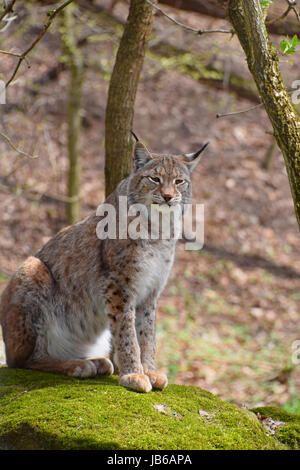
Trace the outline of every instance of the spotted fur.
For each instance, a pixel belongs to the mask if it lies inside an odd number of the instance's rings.
[[[80,377],[90,377],[99,374],[113,374],[111,357],[113,346],[121,385],[139,391],[148,392],[152,387],[162,389],[167,386],[167,377],[155,368],[155,312],[158,299],[165,285],[173,263],[176,240],[171,238],[166,240],[98,239],[96,232],[99,217],[94,213],[85,219],[60,231],[37,253],[25,260],[12,277],[2,296],[0,306],[0,318],[6,350],[7,365],[11,367],[28,368]],[[176,156],[152,154],[138,141],[135,148],[136,170],[126,179],[122,181],[106,202],[115,206],[118,220],[118,201],[120,196],[127,196],[129,208],[133,203],[144,203],[148,209],[154,204],[160,207],[179,206],[190,201],[191,197],[190,167],[199,161],[199,157],[182,155]]]

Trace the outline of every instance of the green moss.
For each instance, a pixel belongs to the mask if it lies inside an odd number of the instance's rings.
[[[0,369],[0,448],[5,449],[177,449],[287,449],[289,446],[268,435],[261,423],[253,413],[221,400],[212,394],[197,387],[173,385],[168,386],[166,390],[141,394],[133,392],[119,386],[117,377],[99,377],[83,380],[51,374],[25,370],[14,370],[4,367]],[[199,414],[199,410],[205,410],[204,416]]]
[[[276,434],[276,438],[281,442],[285,444],[292,449],[296,450],[300,450],[300,423],[298,424],[291,424],[284,426],[278,430]]]
[[[281,408],[274,406],[266,406],[264,407],[259,407],[253,408],[250,410],[256,414],[260,413],[259,414],[267,416],[272,418],[272,419],[281,421],[286,422],[290,422],[299,423],[300,425],[300,416],[294,413],[292,413],[282,408]]]
[[[276,431],[276,438],[281,442],[287,445],[290,449],[300,450],[300,415],[293,413],[291,413],[283,409],[273,406],[268,406],[264,407],[260,407],[251,409],[255,414],[260,414],[282,422],[286,423]]]

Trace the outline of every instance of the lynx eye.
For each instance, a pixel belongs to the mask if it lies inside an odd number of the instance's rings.
[[[185,183],[185,180],[181,179],[177,178],[179,179],[175,179],[175,184],[177,185],[181,185]]]
[[[156,184],[159,184],[160,182],[160,178],[158,177],[152,177],[148,176],[148,179],[152,182]]]

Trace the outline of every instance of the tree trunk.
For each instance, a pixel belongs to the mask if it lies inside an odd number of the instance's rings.
[[[80,144],[81,118],[80,114],[82,103],[82,92],[84,69],[84,59],[81,51],[77,46],[74,17],[74,8],[71,4],[64,12],[64,20],[62,30],[62,35],[64,46],[65,59],[70,72],[67,118],[68,122],[68,156],[69,160],[68,181],[68,188],[67,193],[69,200],[66,204],[66,215],[68,224],[72,224],[79,220],[80,216],[80,175],[81,171],[80,156]]]
[[[129,14],[120,43],[115,63],[110,82],[106,112],[106,122],[105,145],[106,158],[105,167],[106,191],[107,196],[111,193],[122,179],[128,176],[132,168],[132,138],[130,132],[132,128],[134,111],[134,105],[139,79],[143,64],[146,47],[152,27],[153,17],[153,8],[144,0],[131,0]]]
[[[265,24],[262,9],[259,0],[229,0],[227,9],[228,17],[238,37],[246,56],[249,69],[254,79],[260,96],[272,125],[277,143],[283,153],[293,199],[296,217],[300,229],[300,119],[292,104],[290,97],[282,79],[278,61],[278,53],[271,46]]]

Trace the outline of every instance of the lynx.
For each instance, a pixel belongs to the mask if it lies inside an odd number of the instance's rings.
[[[62,230],[45,244],[35,255],[28,258],[19,266],[2,295],[0,306],[0,317],[8,367],[33,369],[79,377],[92,377],[98,374],[113,374],[115,364],[118,370],[120,385],[141,392],[148,392],[152,389],[164,389],[167,385],[167,376],[155,368],[155,323],[157,301],[166,283],[173,263],[176,239],[133,239],[129,238],[99,239],[96,233],[99,218],[95,212],[83,220]],[[129,207],[136,203],[144,204],[147,208],[180,206],[192,199],[191,172],[200,160],[200,154],[207,144],[194,154],[172,155],[153,154],[136,138],[134,153],[135,170],[125,179],[105,201],[115,207],[117,218],[121,216],[118,212],[118,198],[126,195]]]

